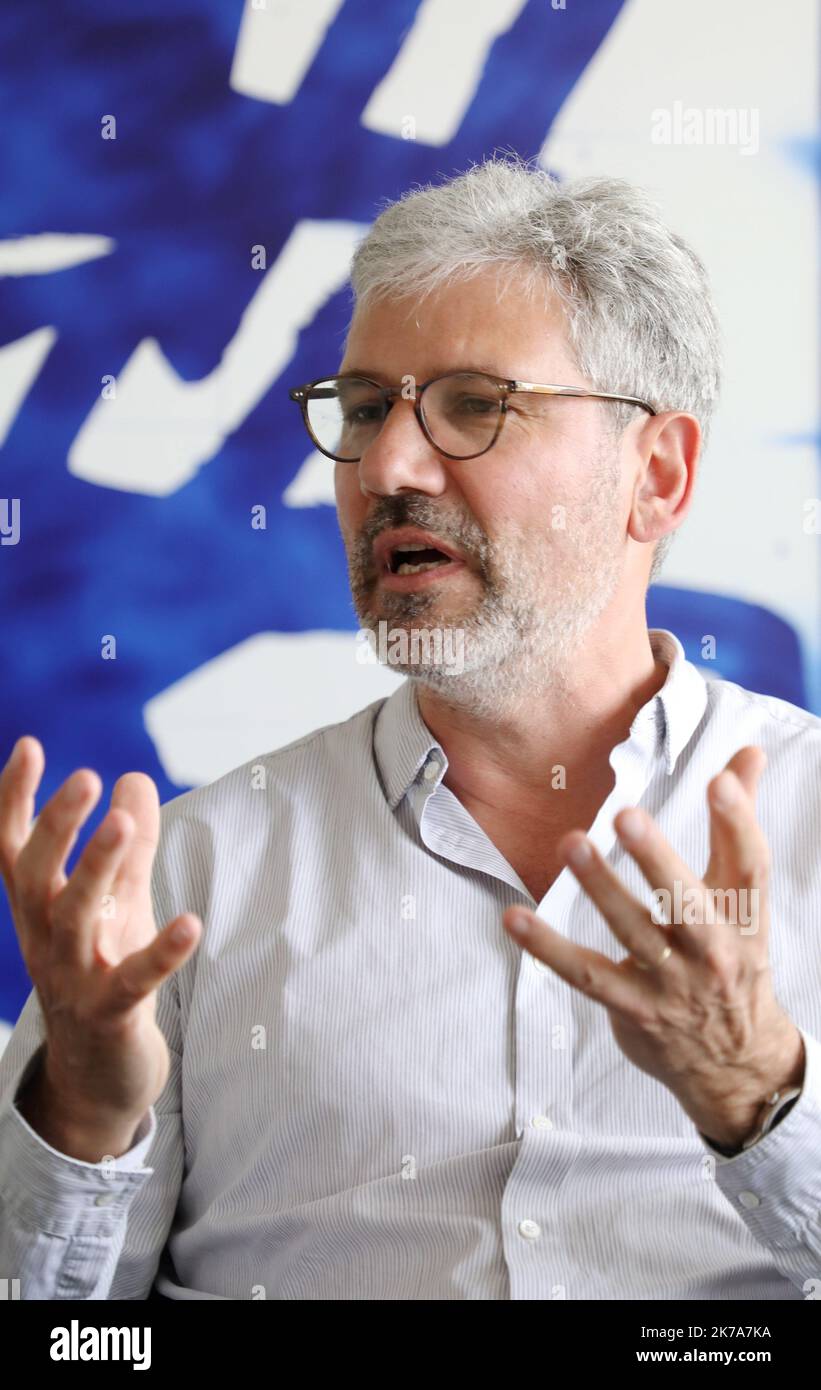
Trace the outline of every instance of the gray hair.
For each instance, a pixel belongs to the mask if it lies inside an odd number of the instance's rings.
[[[388,296],[415,295],[418,300],[445,284],[469,279],[487,265],[505,266],[529,296],[541,290],[546,307],[553,292],[564,306],[569,344],[580,370],[593,389],[638,396],[660,410],[682,410],[697,416],[706,446],[713,407],[719,392],[721,365],[720,328],[705,268],[696,253],[664,223],[657,205],[644,190],[622,179],[583,178],[563,184],[532,162],[509,153],[494,156],[447,181],[411,189],[385,206],[355,252],[350,273],[355,307]],[[621,404],[608,405],[615,433],[621,433],[639,408]],[[672,531],[656,544],[648,582],[656,579],[674,537]]]

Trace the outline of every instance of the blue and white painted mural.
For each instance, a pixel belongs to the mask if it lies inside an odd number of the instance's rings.
[[[46,747],[45,798],[79,765],[97,769],[105,794],[80,843],[100,821],[116,776],[135,768],[152,775],[163,801],[307,730],[341,718],[393,688],[395,675],[351,660],[355,622],[333,504],[332,464],[311,452],[286,388],[336,366],[349,315],[348,260],[384,199],[508,148],[565,178],[598,172],[645,184],[709,266],[726,336],[726,380],[692,511],[648,600],[648,622],[677,632],[691,658],[723,676],[821,712],[821,634],[817,494],[817,171],[814,141],[818,11],[810,0],[776,8],[760,0],[393,0],[147,0],[29,3],[0,10],[0,306],[0,566],[5,662],[0,713],[3,761],[20,733],[34,733]],[[0,908],[0,1019],[13,1022],[29,989],[4,896]],[[715,660],[701,646],[706,634],[716,637]],[[266,508],[266,527],[251,525],[257,507]]]

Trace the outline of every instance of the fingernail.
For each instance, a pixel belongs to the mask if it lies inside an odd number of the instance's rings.
[[[739,803],[739,788],[735,778],[729,775],[721,777],[714,786],[713,793],[713,800],[718,807],[728,809]]]
[[[194,926],[189,920],[176,925],[171,929],[170,938],[175,945],[185,945],[190,941],[194,933]]]
[[[576,842],[567,852],[567,857],[570,863],[577,867],[582,867],[588,864],[592,857],[592,851],[588,841],[586,839]]]
[[[644,834],[645,826],[641,813],[634,809],[629,809],[623,812],[619,820],[618,833],[623,838],[636,841]]]
[[[79,806],[80,802],[85,800],[88,795],[88,784],[82,772],[73,772],[65,785],[65,798],[70,806]]]
[[[102,848],[107,849],[113,847],[118,840],[120,835],[120,828],[116,822],[110,820],[103,823],[98,833],[98,842]]]
[[[531,929],[531,922],[529,918],[523,914],[517,913],[512,916],[510,920],[511,929],[517,934],[523,936],[528,934]]]

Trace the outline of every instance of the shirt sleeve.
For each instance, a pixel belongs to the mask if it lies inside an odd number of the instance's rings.
[[[180,1026],[176,982],[172,976],[157,993],[157,1020],[169,1046],[171,1065],[164,1091],[142,1119],[127,1153],[95,1165],[60,1153],[34,1131],[14,1103],[38,1059],[45,1038],[37,992],[31,992],[0,1061],[0,1276],[9,1280],[9,1296],[29,1300],[143,1299],[148,1296],[173,1218],[182,1179],[183,1144],[180,1108]]]
[[[780,1123],[748,1149],[730,1158],[722,1155],[702,1136],[706,1151],[715,1158],[715,1181],[754,1237],[770,1250],[780,1271],[809,1297],[821,1294],[821,1043],[799,1027],[805,1050],[805,1071],[801,1094]]]

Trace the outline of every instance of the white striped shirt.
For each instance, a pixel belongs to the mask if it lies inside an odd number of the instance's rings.
[[[647,884],[614,835],[613,815],[640,801],[688,864],[701,873],[709,856],[706,784],[745,743],[761,744],[768,756],[756,803],[772,852],[771,953],[777,997],[803,1033],[808,1064],[801,1097],[773,1132],[740,1156],[724,1161],[711,1151],[670,1091],[627,1061],[614,1042],[606,1012],[519,949],[501,926],[504,908],[534,901],[511,866],[442,781],[448,758],[421,719],[411,682],[348,719],[257,759],[166,804],[152,886],[159,921],[191,909],[206,925],[197,953],[159,992],[158,1017],[173,1056],[169,1082],[136,1133],[134,1147],[107,1168],[59,1155],[31,1130],[13,1103],[43,1037],[36,995],[30,995],[0,1064],[0,1275],[21,1280],[22,1298],[145,1299],[152,1285],[171,1298],[354,1300],[803,1299],[821,1277],[821,728],[821,720],[792,705],[701,674],[671,632],[652,630],[652,646],[670,668],[664,687],[638,712],[627,738],[610,754],[616,780],[589,833],[629,888],[649,901]],[[567,868],[537,906],[541,915],[569,938],[619,959],[625,952]]]

